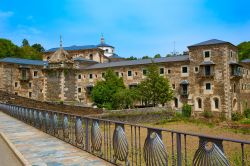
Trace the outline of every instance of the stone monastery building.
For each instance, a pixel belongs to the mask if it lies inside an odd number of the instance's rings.
[[[111,68],[115,71],[118,76],[123,78],[125,85],[130,88],[135,86],[146,77],[146,67],[152,63],[151,59],[144,59],[127,61],[115,54],[114,47],[109,45],[104,42],[103,36],[99,45],[62,47],[62,42],[59,48],[49,49],[44,55],[42,61],[38,60],[33,60],[13,58],[5,58],[0,60],[0,90],[7,91],[22,96],[37,100],[57,102],[61,101],[70,102],[79,102],[91,106],[90,93],[96,82],[103,79],[103,76],[106,69]],[[238,61],[238,54],[237,47],[229,42],[213,39],[189,46],[188,47],[189,51],[188,55],[159,58],[153,59],[154,63],[158,64],[160,74],[164,77],[168,78],[174,91],[174,99],[171,106],[179,110],[185,102],[192,105],[193,113],[200,113],[206,110],[216,113],[224,113],[230,119],[231,113],[238,111],[242,112],[244,108],[250,107],[250,60]]]

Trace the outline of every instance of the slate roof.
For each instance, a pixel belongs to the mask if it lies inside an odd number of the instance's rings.
[[[245,59],[240,62],[246,63],[250,63],[250,59]]]
[[[118,58],[123,59],[125,58],[118,56],[120,55],[114,54],[108,58]]]
[[[74,61],[81,61],[90,62],[99,63],[96,61],[92,60],[80,57],[76,57],[75,59],[74,57]]]
[[[42,66],[46,65],[47,67],[48,63],[47,61],[37,60],[24,59],[20,58],[14,58],[8,57],[6,58],[0,59],[0,62],[11,63],[25,65],[31,65]]]
[[[81,68],[84,69],[90,69],[107,68],[114,67],[127,66],[140,65],[149,64],[153,62],[156,63],[173,62],[184,61],[188,61],[189,59],[189,57],[187,56],[173,56],[171,57],[165,57],[161,58],[147,59],[134,60],[128,61],[120,61],[116,62],[102,63],[95,64],[87,67]]]
[[[92,49],[99,48],[95,45],[90,45],[80,46],[72,45],[74,46],[64,47],[62,48],[67,51],[76,50],[81,50]],[[54,52],[60,48],[58,46],[57,48],[52,48],[45,51],[47,52]]]
[[[212,39],[210,40],[209,40],[202,42],[192,45],[188,46],[189,47],[201,46],[206,45],[220,44],[229,43],[229,42],[224,41],[216,39]]]
[[[96,46],[98,47],[110,47],[114,48],[114,47],[105,43],[101,43]]]

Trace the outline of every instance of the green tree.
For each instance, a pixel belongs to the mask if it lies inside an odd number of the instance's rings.
[[[156,58],[161,58],[161,55],[159,54],[157,54],[153,57]]]
[[[115,104],[116,104],[115,107],[120,109],[131,108],[134,106],[134,102],[136,99],[136,94],[134,89],[122,89],[118,91],[118,92],[114,94]]]
[[[246,42],[243,42],[238,45],[239,56],[239,60],[248,59],[250,58],[250,41]]]
[[[93,89],[91,95],[91,97],[94,103],[100,108],[112,109],[116,109],[118,106],[117,102],[116,104],[115,94],[119,91],[125,89],[125,86],[122,79],[117,76],[113,70],[109,69],[108,69],[105,74],[104,77],[105,80],[101,81],[98,81],[96,85]]]
[[[137,57],[131,56],[128,58],[125,59],[127,60],[137,60]]]
[[[151,57],[150,57],[146,55],[147,56],[143,56],[142,59],[151,59]]]
[[[22,43],[22,47],[26,46],[30,46],[28,40],[27,39],[23,39]]]
[[[163,106],[166,102],[171,100],[173,96],[173,92],[170,86],[168,79],[163,77],[164,76],[160,76],[159,71],[159,67],[155,64],[153,64],[149,66],[147,70],[147,78],[140,83],[137,90],[138,96],[140,100],[144,101],[145,105],[153,104],[153,106],[156,106],[158,104],[162,104]]]
[[[15,56],[15,54],[16,54],[18,50],[18,46],[17,46],[10,41],[11,40],[0,38],[0,58],[11,57]]]
[[[35,49],[36,51],[41,53],[45,51],[45,50],[41,44],[36,43],[31,46],[31,47]]]

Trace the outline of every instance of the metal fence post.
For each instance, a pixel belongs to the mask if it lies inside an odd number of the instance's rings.
[[[176,141],[177,145],[177,165],[180,166],[182,165],[182,160],[181,145],[181,134],[177,133],[176,134],[176,139],[177,143]]]

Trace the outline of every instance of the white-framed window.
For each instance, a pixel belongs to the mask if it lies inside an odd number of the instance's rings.
[[[127,73],[130,78],[132,75],[132,71],[130,69]]]
[[[171,69],[168,69],[168,74],[171,74]]]
[[[203,103],[202,98],[198,97],[197,97],[195,101],[195,110],[199,110],[198,111],[203,109]]]
[[[30,89],[32,87],[32,83],[30,81],[28,85],[29,87]]]
[[[34,78],[38,78],[38,71],[33,71],[33,76]]]
[[[18,87],[18,82],[15,82],[15,87]]]
[[[211,50],[204,50],[203,53],[204,58],[207,59],[211,57]]]
[[[162,67],[158,70],[161,70],[159,71],[161,76],[162,75],[163,75],[165,71],[164,67]]]
[[[89,79],[93,79],[93,74],[89,74]]]
[[[189,74],[189,70],[188,66],[182,66],[181,69],[181,76],[183,77],[187,77]]]
[[[205,83],[205,90],[211,90],[212,88],[212,87],[211,83]]]
[[[199,72],[199,67],[197,66],[194,67],[194,72],[197,73]]]
[[[78,74],[78,78],[79,80],[83,77],[82,76],[81,74]]]
[[[78,93],[81,93],[82,92],[82,88],[78,87]]]
[[[29,98],[33,97],[32,96],[32,92],[29,92]]]
[[[212,110],[216,111],[220,109],[220,98],[218,97],[213,97],[211,101]]]

